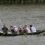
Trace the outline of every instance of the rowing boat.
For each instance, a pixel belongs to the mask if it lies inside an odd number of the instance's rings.
[[[13,34],[10,32],[9,32],[6,34],[4,34],[1,30],[0,32],[0,36],[15,36],[26,35],[24,34],[29,35],[37,35],[42,33],[45,32],[44,30],[40,31],[39,29],[38,31],[33,33],[29,33],[17,34]]]

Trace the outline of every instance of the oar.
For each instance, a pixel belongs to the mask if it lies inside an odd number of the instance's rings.
[[[0,21],[3,26],[4,24],[4,23],[2,19]]]
[[[4,25],[3,20],[0,19],[0,26],[2,27]]]

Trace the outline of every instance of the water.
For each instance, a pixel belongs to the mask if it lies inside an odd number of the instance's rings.
[[[26,24],[29,24],[27,25],[31,24],[35,26],[37,30],[38,29],[41,29],[39,30],[45,29],[45,5],[23,5],[25,6],[21,5],[22,6],[18,5],[14,5],[10,6],[12,5],[8,6],[9,5],[6,6],[0,5],[0,29],[4,23],[5,24],[6,24],[8,28],[11,24],[12,25],[20,26],[20,27]],[[45,36],[18,36],[16,37],[0,37],[0,45],[45,45]]]
[[[0,45],[45,45],[45,37],[41,36],[42,37],[34,36],[19,36],[15,37],[0,37]]]
[[[6,5],[8,6],[0,6],[0,19],[1,21],[0,22],[3,22],[1,23],[0,24],[3,24],[3,23],[7,25],[9,28],[10,25],[23,26],[25,24],[29,24],[27,25],[31,24],[34,25],[37,29],[41,29],[39,30],[45,29],[45,6],[43,5],[30,5],[26,6],[25,4],[24,6],[16,5],[18,6],[14,5],[10,6]],[[1,28],[1,25],[0,26]]]

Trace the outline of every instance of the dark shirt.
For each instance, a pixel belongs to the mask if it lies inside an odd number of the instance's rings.
[[[11,32],[14,33],[14,31],[15,33],[14,28],[10,28]]]
[[[19,32],[22,32],[22,30],[19,30]]]
[[[12,34],[14,31],[14,29],[11,29]]]
[[[3,26],[2,31],[8,31],[8,28],[6,27],[4,27]]]

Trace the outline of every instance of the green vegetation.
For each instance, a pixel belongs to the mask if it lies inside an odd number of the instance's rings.
[[[0,0],[0,4],[44,4],[45,2],[45,0]]]

